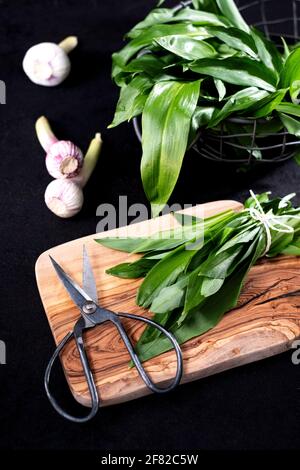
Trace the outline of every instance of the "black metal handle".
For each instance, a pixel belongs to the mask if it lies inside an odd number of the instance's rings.
[[[114,315],[113,323],[115,324],[128,350],[132,360],[136,367],[142,379],[150,390],[156,393],[166,393],[174,389],[180,382],[183,371],[183,362],[181,349],[174,335],[168,331],[163,327],[154,321],[147,318],[131,314],[123,313],[119,313]],[[156,386],[147,374],[140,360],[137,355],[124,327],[118,317],[127,318],[143,322],[161,331],[170,341],[175,349],[177,360],[177,368],[175,377],[173,381],[169,386],[162,388]]]
[[[61,416],[70,421],[78,423],[83,423],[88,421],[95,416],[99,408],[99,399],[96,386],[93,377],[86,354],[83,343],[82,333],[83,331],[83,323],[80,319],[76,324],[73,331],[68,334],[65,337],[57,347],[46,368],[44,379],[44,384],[47,396],[52,406]],[[92,403],[91,411],[85,417],[75,417],[66,412],[58,403],[52,394],[49,387],[52,368],[57,358],[72,337],[76,338],[75,339],[85,376],[87,381]]]

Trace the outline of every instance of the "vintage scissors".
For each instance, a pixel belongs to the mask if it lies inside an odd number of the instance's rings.
[[[126,346],[131,358],[141,377],[147,386],[152,392],[161,393],[169,392],[177,386],[181,380],[183,367],[182,364],[182,355],[180,347],[177,341],[173,335],[160,325],[149,319],[144,317],[126,313],[115,313],[99,306],[96,284],[87,251],[83,246],[83,263],[82,288],[64,271],[54,259],[50,256],[53,266],[58,276],[72,299],[79,309],[81,316],[75,324],[73,329],[65,336],[57,347],[47,366],[44,379],[44,383],[47,395],[52,405],[59,414],[70,421],[81,423],[86,422],[96,415],[98,410],[100,401],[94,379],[85,350],[83,335],[84,331],[108,321],[112,322],[118,330]],[[177,369],[175,377],[172,383],[168,386],[164,388],[160,388],[155,385],[145,371],[122,324],[121,319],[126,318],[143,322],[156,328],[168,338],[172,344],[175,350],[177,359]],[[74,417],[62,409],[50,391],[49,385],[52,368],[57,358],[67,344],[74,337],[78,350],[80,359],[88,386],[92,404],[91,409],[87,416],[83,417]]]

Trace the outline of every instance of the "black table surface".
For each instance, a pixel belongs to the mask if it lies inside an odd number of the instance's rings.
[[[290,352],[182,386],[168,396],[152,396],[102,410],[92,422],[83,426],[66,422],[56,414],[47,401],[43,387],[43,372],[54,345],[37,290],[34,269],[36,258],[48,248],[95,232],[97,223],[96,208],[103,203],[118,204],[119,195],[127,195],[129,204],[146,201],[141,184],[139,170],[141,150],[131,126],[127,124],[112,130],[106,129],[111,120],[118,93],[110,78],[111,53],[121,47],[123,34],[144,15],[155,2],[147,0],[0,0],[0,79],[5,81],[7,88],[7,104],[0,107],[1,119],[0,136],[1,282],[0,339],[6,342],[8,364],[0,366],[0,449],[51,449],[144,450],[295,449],[300,445],[299,421],[300,369],[292,364]],[[105,142],[101,160],[85,192],[85,203],[82,212],[73,219],[63,220],[56,217],[45,207],[43,195],[50,178],[45,169],[44,154],[35,137],[34,122],[42,114],[48,115],[59,137],[73,140],[84,149],[95,131],[101,131]],[[202,161],[193,154],[188,154],[172,202],[196,204],[218,199],[245,199],[249,187],[258,192],[269,191],[281,196],[299,190],[300,170],[293,161],[277,167],[271,166],[244,175],[225,168]],[[44,41],[58,42],[71,33],[79,36],[79,47],[72,54],[72,73],[63,85],[52,89],[36,86],[24,75],[21,64],[26,50],[34,44]],[[55,386],[67,405],[76,410],[67,392],[62,374],[56,374]]]

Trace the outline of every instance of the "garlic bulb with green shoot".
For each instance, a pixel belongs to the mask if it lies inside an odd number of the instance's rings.
[[[31,47],[27,52],[23,60],[23,68],[25,73],[33,83],[44,86],[52,87],[61,84],[69,74],[71,69],[71,63],[68,54],[77,46],[78,41],[76,36],[69,36],[60,43],[58,44],[47,42],[41,43]]]
[[[77,177],[70,179],[57,179],[51,182],[48,186],[45,193],[45,202],[47,206],[53,213],[62,218],[69,218],[77,214],[81,210],[84,199],[82,188],[86,185],[90,177],[94,170],[101,152],[102,144],[101,134],[97,133],[95,137],[91,142],[88,150],[85,156],[83,167],[80,173]]]
[[[69,141],[58,140],[54,134],[47,119],[43,116],[36,121],[36,131],[38,139],[40,143],[46,152],[46,160],[45,160],[47,169],[50,175],[55,178],[72,178],[78,175],[81,170],[83,163],[83,155],[81,150],[76,145]]]

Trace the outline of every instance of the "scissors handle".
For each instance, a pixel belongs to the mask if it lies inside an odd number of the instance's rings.
[[[88,421],[96,415],[99,407],[99,399],[97,390],[89,364],[85,350],[82,336],[84,329],[84,322],[80,319],[76,324],[73,331],[66,335],[57,347],[46,368],[44,379],[44,384],[47,396],[54,409],[63,417],[70,421],[78,423],[83,423]],[[69,414],[60,406],[52,394],[49,386],[52,368],[59,355],[73,336],[75,338],[76,344],[80,357],[84,372],[87,381],[92,403],[91,411],[84,417],[76,417]]]
[[[128,350],[132,360],[144,382],[151,391],[161,394],[166,393],[174,389],[180,382],[183,371],[183,362],[181,349],[174,335],[153,320],[143,317],[126,313],[115,314],[113,322],[116,326]],[[162,388],[155,385],[146,372],[141,362],[136,353],[128,335],[119,318],[119,317],[131,319],[136,321],[140,321],[160,330],[170,341],[174,347],[177,359],[177,368],[175,378],[169,386]]]

